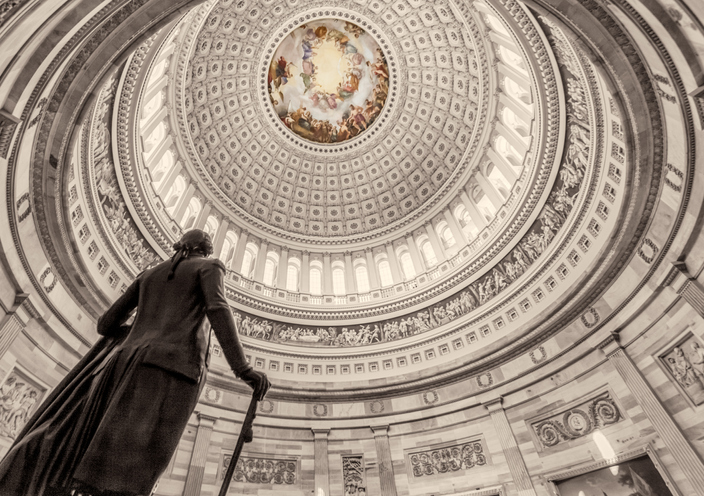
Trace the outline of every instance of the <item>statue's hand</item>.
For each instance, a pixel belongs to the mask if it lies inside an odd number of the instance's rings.
[[[257,400],[261,401],[269,390],[271,385],[265,373],[256,371],[252,368],[250,368],[244,372],[239,377],[250,386],[257,395]]]

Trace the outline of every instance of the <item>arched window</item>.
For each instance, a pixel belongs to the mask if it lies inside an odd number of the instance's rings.
[[[464,205],[459,205],[455,211],[455,217],[458,221],[464,233],[470,241],[475,238],[479,234],[479,230]]]
[[[226,269],[231,270],[237,241],[237,236],[233,231],[228,231],[225,237],[219,258],[225,265]]]
[[[322,267],[318,261],[314,261],[316,262],[311,262],[310,270],[309,274],[310,293],[316,295],[322,295]]]
[[[444,248],[449,248],[455,245],[456,241],[449,227],[446,222],[443,221],[438,224],[437,229],[439,236],[442,241]]]
[[[173,153],[169,150],[166,151],[157,164],[154,169],[152,173],[152,184],[155,190],[157,189],[163,179],[171,168],[173,167],[174,163]]]
[[[427,238],[420,241],[420,251],[424,259],[425,263],[427,267],[432,267],[437,265],[437,259],[434,251],[430,242]]]
[[[357,287],[358,293],[366,293],[370,291],[370,287],[368,273],[366,265],[361,261],[355,265],[355,276]]]
[[[511,36],[507,30],[498,18],[490,14],[485,14],[487,22],[491,28],[500,33],[506,36]]]
[[[248,243],[245,249],[240,273],[243,276],[251,279],[256,259],[258,248],[254,243]]]
[[[144,150],[148,156],[154,151],[160,142],[164,139],[166,132],[166,127],[163,121],[157,125],[148,137],[144,139]]]
[[[148,82],[148,86],[151,86],[165,73],[169,59],[165,58],[156,63],[151,72]]]
[[[496,189],[502,195],[504,199],[508,198],[509,194],[508,192],[511,190],[511,185],[502,172],[494,164],[490,164],[487,168],[488,173],[487,178],[493,185]]]
[[[333,293],[336,295],[342,295],[346,294],[344,264],[335,262],[332,266],[332,273]]]
[[[163,92],[159,91],[152,97],[150,101],[145,104],[142,109],[142,116],[140,124],[143,125],[161,108],[163,100]]]
[[[289,258],[288,262],[287,273],[286,290],[288,291],[295,292],[299,291],[300,279],[300,269],[301,265],[299,260],[296,258]]]
[[[404,276],[407,281],[412,279],[416,277],[416,271],[410,254],[408,250],[404,248],[400,253],[399,259],[400,263]]]
[[[527,108],[531,108],[531,96],[529,90],[529,88],[525,88],[511,78],[507,77],[504,77],[504,88],[506,89],[506,93],[511,97],[525,105]]]
[[[514,130],[520,137],[523,141],[527,141],[529,134],[529,129],[528,124],[521,119],[513,110],[507,107],[504,107],[501,112],[502,120],[506,126],[510,129]]]
[[[479,211],[484,217],[487,222],[491,221],[494,217],[496,213],[497,209],[486,194],[480,189],[482,188],[477,188],[475,191],[474,197],[479,199],[475,201],[475,202]]]
[[[379,275],[380,283],[382,287],[387,287],[393,285],[393,277],[390,265],[388,260],[385,254],[377,256],[377,268]]]
[[[174,215],[175,208],[178,201],[185,189],[185,181],[182,176],[179,175],[175,180],[168,192],[166,196],[166,200],[164,201],[165,207],[167,211],[170,215]]]
[[[209,216],[203,229],[206,233],[210,235],[211,241],[215,241],[214,240],[219,224],[218,220],[214,215]]]
[[[188,230],[193,227],[199,214],[201,210],[201,206],[200,201],[196,198],[192,198],[181,220],[180,224],[184,230]]]
[[[513,166],[518,168],[522,167],[523,156],[508,142],[504,136],[500,136],[496,139],[495,144],[496,150],[498,154],[506,158],[509,163]]]
[[[278,264],[279,256],[274,252],[269,252],[266,259],[265,264],[263,278],[262,282],[266,285],[275,287],[276,280],[276,275]]]
[[[499,46],[499,53],[503,62],[507,65],[516,69],[522,72],[526,73],[525,65],[523,60],[521,56],[513,50],[509,49],[504,46]]]

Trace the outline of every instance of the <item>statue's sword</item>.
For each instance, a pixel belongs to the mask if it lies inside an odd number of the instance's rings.
[[[229,488],[230,481],[232,480],[235,468],[245,443],[250,443],[253,439],[253,422],[256,415],[256,410],[258,403],[258,399],[260,396],[260,392],[255,390],[253,393],[237,442],[228,467],[218,496],[226,496]]]

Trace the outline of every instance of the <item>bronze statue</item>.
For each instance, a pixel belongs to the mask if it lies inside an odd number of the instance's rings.
[[[263,396],[270,386],[266,375],[253,370],[246,362],[229,305],[224,296],[225,267],[219,260],[208,258],[214,251],[209,236],[201,230],[191,230],[173,247],[177,251],[171,259],[141,273],[125,292],[98,321],[98,333],[103,337],[67,376],[29,421],[0,465],[0,493],[4,496],[63,496],[75,491],[88,495],[132,496],[149,495],[158,478],[167,466],[195,407],[206,375],[209,334],[204,325],[206,315],[234,374]],[[136,307],[137,311],[131,328],[124,325]]]

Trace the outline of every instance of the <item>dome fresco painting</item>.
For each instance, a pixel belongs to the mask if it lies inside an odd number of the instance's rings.
[[[324,19],[299,26],[282,41],[275,52],[270,65],[268,79],[271,102],[278,115],[288,128],[298,135],[308,140],[320,143],[340,143],[359,135],[367,130],[375,121],[383,109],[389,90],[389,75],[385,57],[377,42],[362,28],[352,23],[338,19]]]
[[[704,306],[700,181],[704,47],[704,12],[695,0],[636,2],[629,0],[407,0],[303,1],[239,0],[110,2],[100,11],[87,0],[68,0],[63,7],[20,0],[0,16],[0,45],[18,56],[0,58],[0,160],[6,173],[7,207],[0,216],[0,390],[0,456],[51,390],[96,341],[95,322],[141,271],[171,256],[173,242],[193,227],[210,233],[215,256],[225,265],[224,290],[250,365],[269,376],[274,387],[258,407],[254,439],[236,465],[233,492],[263,496],[282,490],[288,495],[485,496],[595,493],[621,496],[658,491],[689,496],[704,486],[703,443],[692,434],[704,430]],[[210,369],[198,407],[154,496],[195,496],[216,491],[228,465],[248,391],[230,372],[219,342],[212,340]]]

